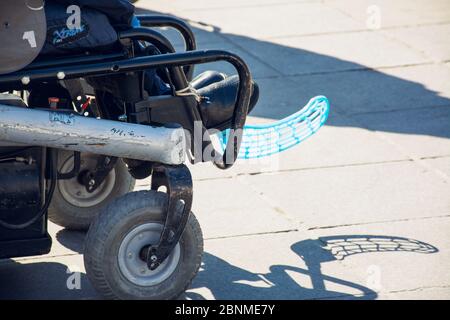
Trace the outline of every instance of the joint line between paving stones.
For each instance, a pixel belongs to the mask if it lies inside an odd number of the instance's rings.
[[[404,111],[413,110],[429,109],[434,108],[449,108],[450,104],[446,104],[448,105],[434,105],[420,106],[405,108],[392,109],[384,110],[369,111],[359,112],[346,113],[347,116],[371,115],[374,114],[392,113]]]
[[[67,257],[83,255],[82,253],[70,253],[66,254],[62,254],[58,255],[59,254],[52,255],[52,254],[40,256],[27,257],[23,258],[17,258],[13,260],[7,260],[1,261],[0,259],[0,266],[3,265],[13,264],[17,262],[21,263],[22,262],[27,262],[31,261],[42,260],[43,258],[47,259],[51,259],[63,257]]]
[[[427,23],[411,25],[406,25],[394,26],[386,27],[374,30],[368,29],[367,28],[350,30],[335,31],[323,32],[310,33],[302,34],[293,34],[276,36],[264,37],[259,38],[262,40],[277,40],[295,38],[309,37],[329,35],[348,34],[370,32],[374,32],[394,30],[425,27],[445,25],[450,24],[450,21],[442,21],[444,22],[431,23]]]
[[[235,175],[220,177],[202,178],[196,179],[194,180],[200,182],[209,181],[214,181],[219,180],[232,179],[236,177],[245,176],[270,175],[281,173],[285,173],[301,171],[328,169],[340,168],[355,167],[375,165],[386,164],[390,164],[406,162],[413,162],[414,160],[410,158],[405,158],[407,159],[403,159],[380,161],[370,162],[356,163],[335,165],[300,168],[282,169],[275,171],[251,172],[243,173],[239,173]],[[449,155],[438,155],[422,157],[421,156],[420,160],[431,160],[450,157],[450,153]]]
[[[364,297],[368,298],[371,297],[375,297],[375,298],[381,294],[392,294],[408,292],[412,292],[424,290],[437,289],[443,289],[450,288],[449,284],[442,286],[425,286],[416,288],[408,289],[397,290],[385,291],[375,292],[377,293],[357,294],[355,295],[347,294],[332,296],[325,296],[316,298],[312,298],[312,300],[326,300],[333,299],[357,297]]]
[[[285,2],[270,3],[262,4],[251,4],[235,6],[215,7],[204,7],[188,8],[183,10],[183,12],[202,11],[208,11],[225,10],[246,9],[256,8],[267,7],[271,7],[283,5],[307,4],[313,4],[317,2],[311,0],[309,1],[299,1],[291,2],[293,1]],[[176,10],[174,13],[179,12],[181,13],[181,11]]]
[[[432,216],[427,217],[407,218],[403,219],[383,220],[371,222],[366,222],[356,223],[346,224],[327,226],[318,226],[307,228],[307,231],[310,231],[321,230],[338,228],[355,226],[368,225],[379,224],[383,223],[400,222],[416,221],[420,220],[441,219],[450,218],[450,214],[446,214],[448,215]]]
[[[267,76],[255,77],[256,80],[265,80],[285,78],[287,79],[291,78],[300,77],[312,76],[323,75],[335,74],[355,72],[375,72],[394,69],[414,67],[431,65],[435,65],[437,63],[432,61],[426,61],[428,62],[415,63],[387,66],[370,67],[364,66],[353,68],[339,70],[321,71],[313,72],[297,73],[286,75],[281,75],[279,76],[275,75]]]
[[[256,55],[249,51],[238,43],[229,38],[224,34],[220,33],[218,33],[218,37],[219,36],[227,42],[235,46],[239,49],[244,52],[263,65],[275,72],[281,77],[285,77],[286,75],[284,74],[279,70],[273,66]]]
[[[222,240],[227,239],[238,238],[256,236],[270,235],[281,234],[297,232],[300,230],[298,229],[288,229],[286,230],[276,231],[272,231],[256,233],[243,234],[226,236],[222,236],[205,238],[205,241],[216,240]]]
[[[389,33],[385,32],[381,32],[381,36],[387,39],[397,43],[412,51],[417,53],[423,57],[423,58],[428,59],[434,60],[432,57],[428,56],[429,55],[425,52],[415,47],[410,45],[394,35],[392,35]],[[338,11],[345,15],[354,21],[358,23],[363,23],[365,22],[361,21],[350,14],[341,9],[325,3],[322,4],[327,7]],[[381,28],[377,30],[372,30],[368,29],[368,31],[372,31],[377,32],[375,31],[393,30],[390,28]],[[437,60],[433,62],[437,62],[440,63],[443,61],[439,61]],[[447,21],[443,24],[448,24],[449,22]],[[413,27],[415,26],[410,26]]]

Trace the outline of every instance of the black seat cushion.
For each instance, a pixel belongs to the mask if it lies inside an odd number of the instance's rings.
[[[118,40],[118,36],[117,32],[108,19],[106,15],[99,11],[87,7],[82,9],[81,19],[79,28],[71,29],[67,26],[67,21],[68,17],[67,10],[67,6],[52,2],[48,2],[45,7],[46,18],[47,22],[47,39],[44,47],[41,52],[41,56],[53,56],[58,57],[62,55],[72,55],[83,54],[87,52],[103,52],[114,48],[117,44]]]

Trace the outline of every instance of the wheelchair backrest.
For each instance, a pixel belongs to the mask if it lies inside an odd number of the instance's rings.
[[[31,63],[38,55],[45,44],[46,36],[46,20],[44,6],[44,0],[0,0],[0,37],[1,41],[0,52],[0,74],[10,73],[21,69]]]

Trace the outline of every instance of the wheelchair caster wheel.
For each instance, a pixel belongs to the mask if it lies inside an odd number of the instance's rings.
[[[52,201],[49,210],[49,220],[60,226],[73,230],[87,230],[92,221],[97,215],[102,208],[115,199],[132,191],[135,185],[135,179],[128,173],[128,169],[123,161],[119,160],[114,168],[108,175],[102,183],[94,192],[90,193],[86,190],[85,186],[80,183],[78,176],[71,179],[58,181]],[[58,170],[62,173],[70,172],[74,165],[74,152],[58,151]],[[84,153],[81,156],[81,168],[80,172],[95,169],[98,156]]]
[[[157,244],[163,231],[167,202],[167,194],[154,191],[142,191],[127,194],[105,207],[90,227],[86,240],[84,258],[87,274],[92,284],[106,299],[154,299],[158,300],[175,299],[185,291],[197,273],[200,266],[203,250],[203,241],[201,229],[194,215],[190,215],[186,228],[179,242],[169,255],[156,270],[150,270],[145,260],[142,256],[143,249],[147,246]]]

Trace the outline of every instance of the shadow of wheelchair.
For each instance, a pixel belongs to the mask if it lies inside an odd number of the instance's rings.
[[[307,268],[287,265],[272,265],[268,274],[258,274],[232,265],[218,257],[205,252],[204,261],[201,271],[195,280],[191,289],[186,295],[186,299],[246,299],[250,300],[265,299],[334,299],[338,298],[367,300],[377,298],[378,293],[370,288],[356,283],[325,274],[321,270],[322,264],[334,261],[339,261],[355,254],[385,252],[407,252],[421,254],[432,254],[440,251],[435,247],[422,241],[400,237],[365,235],[345,235],[343,236],[334,236],[303,240],[292,245],[291,248],[303,261]],[[203,293],[205,289],[209,292],[206,297]],[[333,290],[329,288],[340,288]],[[265,253],[269,254],[270,249]]]
[[[180,299],[189,299],[198,300],[215,298],[220,300],[231,299],[253,300],[278,299],[294,300],[301,299],[334,299],[338,298],[367,300],[377,298],[377,292],[363,285],[322,273],[321,267],[328,262],[341,261],[355,255],[366,253],[395,252],[422,254],[432,254],[440,251],[435,246],[415,239],[391,236],[373,235],[337,235],[303,240],[291,245],[291,250],[301,258],[306,268],[277,264],[270,266],[268,273],[255,273],[236,266],[213,254],[205,252],[201,269],[188,292]],[[66,284],[71,274],[66,265],[54,262],[21,263],[12,260],[0,261],[0,299],[82,299],[99,298],[89,283],[85,273],[80,273],[81,290],[70,290]],[[80,232],[61,230],[56,235],[57,242],[66,247],[81,254],[85,234]],[[271,254],[269,248],[261,254]]]
[[[82,272],[78,272],[80,266],[68,266],[60,262],[42,261],[37,262],[29,261],[17,261],[9,259],[7,260],[0,260],[0,300],[64,300],[87,299],[101,299],[90,284],[86,274]]]

